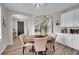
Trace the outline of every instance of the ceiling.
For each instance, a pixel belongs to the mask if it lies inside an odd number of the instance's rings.
[[[28,14],[35,15],[49,15],[56,12],[61,12],[68,8],[69,8],[77,4],[78,3],[45,3],[45,6],[36,8],[33,6],[33,3],[3,3],[3,6],[7,9],[14,11]]]
[[[37,8],[32,5],[35,3],[4,3],[2,4],[6,9],[10,10],[22,13],[23,15],[23,13],[26,14],[34,15],[35,17],[35,21],[34,22],[35,26],[36,26],[42,23],[45,19],[44,15],[45,16],[46,15],[50,15],[54,13],[58,13],[57,12],[59,13],[65,11],[63,12],[70,10],[71,8],[71,10],[75,9],[78,5],[78,9],[79,8],[79,4],[75,3],[44,3],[44,6],[40,7],[37,7]],[[20,19],[25,18],[25,17],[21,15],[17,16],[19,15],[14,15],[17,17],[22,18]],[[75,7],[75,8],[74,8],[74,7]]]

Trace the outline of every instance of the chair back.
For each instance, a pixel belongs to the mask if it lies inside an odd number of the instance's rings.
[[[52,43],[54,43],[56,39],[57,35],[58,34],[55,34],[51,36]]]
[[[40,38],[35,38],[34,41],[35,52],[44,51],[46,51],[47,41],[47,40],[43,38],[44,39]]]
[[[20,34],[22,35],[19,35],[19,37],[21,41],[22,44],[24,45],[26,41],[25,40],[27,39],[24,39],[28,36],[24,34]]]

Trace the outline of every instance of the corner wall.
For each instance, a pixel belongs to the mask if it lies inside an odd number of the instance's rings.
[[[7,35],[8,31],[8,26],[7,25],[8,21],[7,14],[7,10],[3,7],[1,5],[1,22],[2,26],[1,24],[2,28],[2,38],[0,44],[0,55],[2,53],[7,46],[8,44],[8,36],[7,38],[8,34]],[[4,25],[3,24],[3,18],[5,21],[6,26]]]
[[[34,35],[35,33],[34,21],[34,16],[30,16],[30,19],[28,21],[28,25],[29,31],[29,35]]]

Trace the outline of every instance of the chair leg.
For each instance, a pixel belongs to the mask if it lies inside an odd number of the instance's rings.
[[[22,53],[24,54],[25,47],[23,47],[23,52]]]
[[[50,48],[52,49],[52,44],[50,44]]]
[[[45,51],[43,51],[43,55],[46,55]]]
[[[37,55],[39,55],[39,52],[37,52]]]
[[[35,51],[35,55],[38,55],[40,53],[36,52]]]
[[[35,51],[34,46],[32,46],[32,51],[34,54]]]
[[[35,51],[35,56],[37,54]]]
[[[46,51],[44,51],[44,55],[46,55]]]
[[[53,44],[53,49],[55,53],[55,46]]]

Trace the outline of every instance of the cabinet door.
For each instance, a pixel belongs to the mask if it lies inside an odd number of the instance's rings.
[[[67,47],[72,47],[73,45],[73,39],[72,35],[65,35],[65,45],[69,46]]]
[[[73,11],[69,11],[71,12],[66,13],[66,19],[67,17],[66,22],[66,27],[73,27],[74,17]]]
[[[56,39],[57,42],[65,45],[65,39],[63,34],[59,34]]]
[[[63,41],[62,37],[62,36],[63,35],[59,34],[56,39],[56,40],[58,43],[62,43],[62,39]]]
[[[75,49],[79,50],[79,35],[74,35],[73,46]]]
[[[61,26],[64,27],[73,27],[74,21],[74,12],[72,11],[65,13],[61,15]]]
[[[61,27],[66,27],[66,20],[67,18],[65,13],[61,15]]]
[[[74,11],[75,19],[75,26],[79,26],[79,9],[78,9]]]
[[[65,46],[66,39],[64,34],[61,35],[62,44],[64,44]]]

